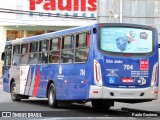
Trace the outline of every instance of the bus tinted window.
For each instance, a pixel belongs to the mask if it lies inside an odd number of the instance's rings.
[[[14,45],[13,53],[13,57],[12,61],[13,65],[19,65],[20,63],[20,56],[21,58],[20,51],[20,45]]]
[[[28,62],[28,45],[30,44],[22,44],[21,47],[21,64],[27,64]]]
[[[33,42],[31,43],[30,44],[30,49],[29,60],[29,64],[38,64],[38,59],[39,61],[38,56],[38,52],[37,54],[38,50],[38,42]]]
[[[74,52],[74,47],[73,43],[75,43],[71,41],[73,41],[73,36],[69,35],[71,36],[67,36],[63,37],[62,45],[62,49],[66,49],[62,51],[61,54],[61,62],[64,63],[72,63],[73,62]]]
[[[62,54],[61,59],[62,63],[72,63],[73,62],[73,58],[74,54],[73,50],[65,50],[61,52],[63,53]]]
[[[32,42],[34,43],[30,43],[30,52],[38,52],[38,42]]]
[[[11,64],[11,52],[6,52],[6,56],[5,63],[4,63],[6,66],[10,66]]]
[[[50,42],[51,48],[50,50],[52,51],[59,50],[60,49],[61,39],[59,38],[55,38],[51,39],[51,44]]]
[[[89,48],[85,48],[87,49],[77,49],[75,53],[75,62],[86,62],[87,61]]]
[[[41,41],[40,44],[40,50],[38,51],[42,52],[46,52],[48,49],[48,41],[46,39],[45,41]]]
[[[33,53],[29,55],[29,64],[38,64],[38,53],[33,54]]]
[[[39,53],[39,63],[48,63],[48,53],[46,52],[44,53]]]
[[[76,36],[76,47],[86,47],[87,45],[87,34],[85,33],[81,33],[77,35]]]
[[[50,53],[49,62],[52,63],[59,63],[60,61],[60,51],[55,51]]]
[[[24,54],[28,52],[28,44],[22,44],[21,47],[21,54]]]
[[[72,36],[67,36],[63,38],[62,43],[62,49],[67,49],[72,47]]]
[[[12,45],[9,45],[5,46],[5,51],[6,51],[10,50],[11,52],[12,48]]]
[[[20,45],[15,45],[13,50],[13,54],[20,54]]]
[[[28,62],[28,53],[26,56],[26,54],[22,54],[24,55],[21,55],[21,64],[27,64]]]
[[[88,33],[80,33],[76,35],[76,43],[75,58],[75,62],[86,62],[88,57],[89,47],[88,47],[90,44],[90,34]]]
[[[40,44],[40,50],[38,50],[42,53],[39,53],[39,63],[48,63],[48,55],[49,41],[47,40],[43,41],[41,41]]]
[[[49,63],[59,63],[60,61],[60,50],[61,42],[61,38],[53,38],[52,40],[51,38],[50,46],[51,46],[50,50],[51,50],[49,54]]]

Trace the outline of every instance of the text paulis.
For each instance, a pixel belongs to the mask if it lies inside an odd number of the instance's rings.
[[[43,6],[43,9],[47,11],[53,10],[68,11],[96,11],[97,7],[96,2],[96,0],[29,0],[30,2],[30,10],[34,10],[38,9],[36,7],[39,5]]]

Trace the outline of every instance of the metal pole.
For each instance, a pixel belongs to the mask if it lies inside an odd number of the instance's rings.
[[[107,15],[109,12],[108,13],[107,9],[106,5],[107,7],[107,1],[109,0],[97,0],[97,19],[98,23],[106,23],[108,19],[106,18],[108,18]]]
[[[123,0],[120,0],[120,23],[124,22],[123,21]]]

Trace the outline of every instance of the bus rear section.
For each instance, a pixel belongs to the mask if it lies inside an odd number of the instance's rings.
[[[158,60],[158,43],[157,32],[155,28],[146,26],[129,24],[98,24],[100,25],[95,27],[98,31],[95,38],[98,41],[94,45],[95,50],[94,59],[94,85],[90,85],[89,97],[92,101],[107,100],[114,101],[118,101],[131,103],[146,102],[144,101],[157,100],[158,96],[159,65]],[[93,104],[97,104],[94,101]]]

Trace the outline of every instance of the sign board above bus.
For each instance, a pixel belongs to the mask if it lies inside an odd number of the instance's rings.
[[[96,11],[97,6],[96,5],[96,0],[30,0],[30,10],[36,10],[36,6],[41,5],[43,5],[43,9],[46,10],[51,11],[49,10],[56,11],[54,10],[67,11],[88,11],[92,12]]]

